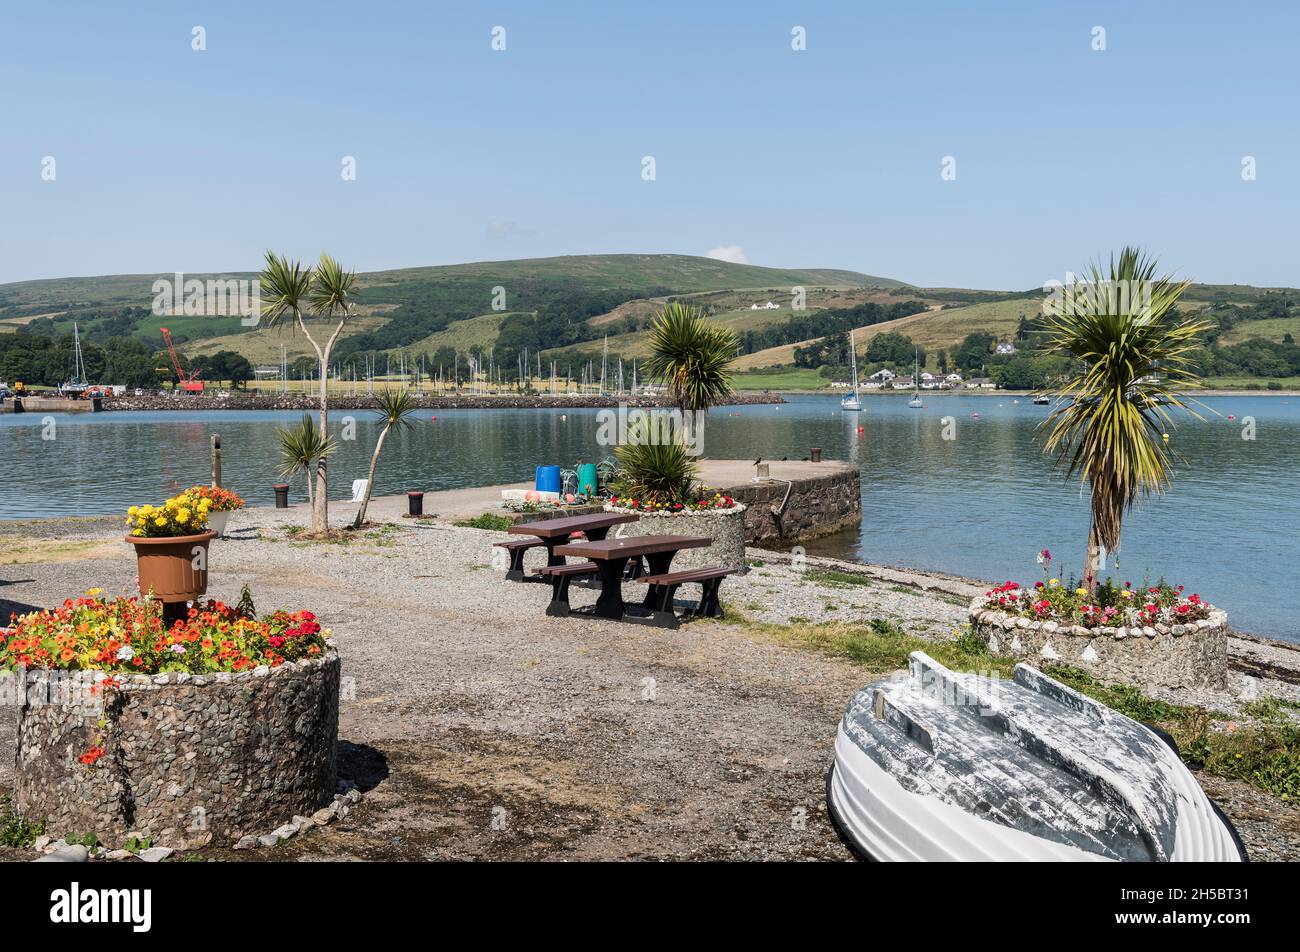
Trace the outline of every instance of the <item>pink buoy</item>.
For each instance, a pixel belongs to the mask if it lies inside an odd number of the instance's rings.
[[[432,419],[430,420],[436,423],[437,419],[436,415],[431,415],[430,419]]]

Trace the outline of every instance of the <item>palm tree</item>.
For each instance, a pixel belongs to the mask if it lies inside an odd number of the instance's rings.
[[[1068,356],[1082,366],[1059,394],[1062,399],[1041,426],[1050,428],[1044,451],[1055,454],[1070,476],[1077,473],[1090,490],[1091,518],[1083,577],[1088,590],[1096,589],[1102,549],[1114,553],[1119,547],[1123,517],[1141,497],[1164,492],[1170,483],[1173,460],[1163,437],[1172,425],[1171,407],[1199,416],[1180,396],[1180,389],[1199,385],[1193,353],[1199,346],[1195,336],[1208,328],[1205,323],[1178,318],[1175,306],[1190,282],[1156,275],[1157,262],[1134,247],[1125,247],[1104,275],[1099,263],[1087,269],[1085,283],[1068,287],[1047,306],[1043,326],[1048,352]]]
[[[314,515],[317,511],[313,494],[311,473],[313,466],[333,452],[338,444],[323,431],[318,431],[310,415],[304,413],[300,424],[295,428],[276,429],[281,445],[281,467],[278,474],[281,478],[290,478],[301,470],[306,473],[308,497]]]
[[[364,524],[366,512],[373,488],[378,459],[386,438],[390,431],[407,429],[413,424],[409,418],[418,408],[411,394],[405,389],[390,389],[382,392],[379,397],[378,417],[384,424],[376,443],[370,464],[365,492],[353,524],[354,529]]]
[[[317,354],[319,363],[319,427],[323,434],[328,433],[328,384],[330,354],[353,312],[356,278],[355,271],[345,271],[339,263],[325,252],[314,269],[267,251],[265,268],[259,273],[264,312],[271,327],[277,327],[287,319],[295,329],[301,329]],[[313,533],[324,534],[328,532],[327,460],[322,456],[316,460],[316,491],[313,506]],[[308,330],[304,317],[304,311],[338,322],[323,348]]]
[[[676,302],[670,304],[655,317],[651,330],[650,343],[652,354],[645,364],[648,375],[663,379],[673,400],[685,415],[706,412],[732,392],[732,376],[729,366],[739,352],[739,340],[730,328],[711,323],[701,309]]]

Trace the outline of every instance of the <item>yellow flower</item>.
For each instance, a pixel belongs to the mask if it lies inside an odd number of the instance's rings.
[[[1122,597],[1130,599],[1134,597],[1134,593],[1130,590],[1125,590],[1121,592]]]
[[[192,512],[187,508],[180,508],[176,516],[178,522],[184,523],[189,521]]]
[[[1057,578],[1051,578],[1049,581],[1049,587],[1056,587],[1060,585],[1060,580]]]
[[[131,506],[128,510],[128,515],[133,516],[137,515],[140,507],[135,506]]]
[[[132,535],[138,537],[144,535],[144,530],[138,528],[132,531]]]
[[[155,519],[155,525],[158,527],[164,527],[167,525],[167,521],[165,517],[160,516]]]
[[[86,595],[90,597],[94,597],[99,595],[103,593],[103,589],[95,587],[87,590]]]
[[[1083,587],[1080,587],[1075,590],[1075,594],[1082,596],[1085,596],[1087,593],[1087,589]]]

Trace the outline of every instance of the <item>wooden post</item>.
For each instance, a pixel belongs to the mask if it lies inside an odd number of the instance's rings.
[[[219,434],[212,434],[211,439],[211,485],[216,488],[221,486],[221,439]]]

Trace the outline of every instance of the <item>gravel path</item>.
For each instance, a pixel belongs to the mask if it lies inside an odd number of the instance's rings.
[[[345,544],[304,543],[292,537],[307,515],[301,508],[236,513],[230,539],[213,543],[211,596],[233,601],[248,583],[260,609],[311,607],[334,632],[344,663],[339,770],[367,793],[345,822],[257,853],[222,851],[230,859],[848,859],[825,815],[824,780],[842,708],[869,677],[847,662],[754,639],[742,627],[703,621],[668,631],[583,618],[548,619],[542,613],[550,591],[545,585],[505,583],[490,544],[504,534],[398,519]],[[727,603],[754,621],[892,618],[919,634],[944,638],[961,623],[973,583],[881,568],[792,559],[751,550],[761,566],[722,588]],[[135,571],[128,545],[108,538],[106,557],[0,566],[0,613],[54,603],[95,585],[111,592],[132,590]],[[1225,804],[1272,858],[1300,858],[1300,823],[1265,823],[1267,797],[1233,789]],[[8,534],[58,540],[99,526],[88,523],[39,530],[0,526],[0,547]],[[0,788],[12,786],[13,718],[0,718]],[[594,602],[594,593],[575,587],[574,605]],[[855,571],[866,584],[831,573]],[[116,536],[116,519],[101,528]]]

